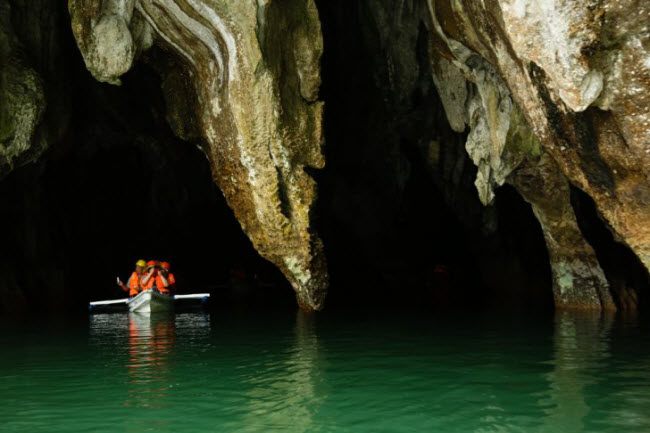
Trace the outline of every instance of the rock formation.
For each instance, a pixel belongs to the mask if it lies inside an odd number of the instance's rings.
[[[52,142],[59,140],[66,130],[69,119],[69,91],[67,78],[68,66],[64,47],[60,44],[61,34],[65,32],[63,25],[68,23],[60,7],[46,0],[25,1],[17,0],[0,4],[0,180],[15,168],[37,160]]]
[[[317,10],[311,1],[232,3],[185,0],[69,0],[69,7],[73,31],[87,67],[98,80],[119,85],[121,75],[130,69],[136,57],[156,43],[170,53],[172,69],[157,65],[162,72],[171,125],[181,137],[192,130],[201,138],[203,149],[211,161],[215,180],[243,228],[259,253],[279,267],[295,289],[299,304],[308,309],[321,309],[325,298],[328,277],[320,240],[310,227],[310,212],[315,196],[315,184],[304,168],[319,168],[325,165],[320,151],[322,103],[318,101],[319,66],[322,44]],[[178,115],[184,112],[192,116]]]
[[[71,92],[61,28],[71,29],[86,68],[98,82],[119,86],[127,73],[143,63],[158,74],[164,99],[142,119],[160,119],[155,110],[166,109],[166,123],[178,138],[197,145],[209,159],[212,176],[256,250],[280,269],[294,288],[300,305],[309,311],[323,308],[329,280],[322,242],[315,229],[316,184],[309,169],[323,169],[323,115],[328,132],[330,168],[317,175],[328,195],[318,217],[337,220],[330,230],[345,229],[336,251],[349,250],[351,263],[360,250],[376,265],[370,273],[392,274],[392,285],[424,286],[412,267],[427,267],[436,256],[426,243],[439,241],[459,256],[469,250],[485,278],[498,285],[511,276],[529,273],[519,258],[528,253],[499,221],[512,208],[499,204],[499,194],[509,190],[527,211],[525,225],[547,247],[541,256],[550,263],[551,282],[556,307],[587,309],[635,309],[641,298],[618,272],[615,282],[608,271],[616,262],[583,235],[580,210],[572,200],[578,188],[596,204],[593,220],[631,250],[648,271],[650,267],[650,182],[646,173],[650,158],[650,9],[648,0],[548,0],[367,0],[337,4],[323,0],[258,0],[254,2],[209,0],[68,0],[68,17],[55,2],[14,0],[0,4],[0,179],[43,157],[70,130]],[[321,72],[337,75],[326,93],[340,98],[324,113]],[[324,45],[320,27],[334,29],[337,36],[324,50],[330,64],[320,65]],[[423,200],[433,200],[415,228],[405,228]],[[14,294],[25,284],[4,270],[0,275]],[[23,212],[47,206],[46,192],[38,192]],[[489,268],[505,257],[514,269],[513,274]],[[32,241],[29,257],[37,263],[39,241]],[[423,240],[411,251],[410,239],[424,233]],[[444,234],[453,222],[463,236]],[[38,219],[44,239],[48,229],[43,217]],[[429,254],[416,266],[405,262],[417,260],[423,251]],[[423,227],[427,218],[442,227]],[[345,110],[349,91],[353,109]],[[20,185],[19,177],[6,185]]]
[[[650,185],[644,172],[650,150],[650,106],[648,98],[650,87],[650,65],[648,61],[650,4],[636,1],[575,2],[560,0],[542,3],[522,0],[506,0],[485,2],[428,0],[433,30],[433,43],[441,59],[433,69],[440,87],[457,84],[459,72],[477,87],[483,111],[478,120],[474,120],[473,101],[465,102],[471,127],[468,152],[479,153],[474,149],[484,149],[477,162],[479,166],[477,186],[484,202],[489,202],[489,188],[505,181],[503,158],[510,106],[519,106],[527,123],[541,142],[542,148],[559,167],[563,175],[594,199],[600,212],[617,236],[633,250],[648,270],[650,266],[650,246],[648,189]],[[561,278],[567,263],[573,263],[570,281],[585,281],[581,274],[587,271],[589,281],[602,281],[602,274],[590,250],[568,244],[563,249],[575,257],[562,259],[565,265],[554,264],[556,301],[558,305],[608,308],[612,301],[594,295],[604,291],[575,283],[570,286],[578,303],[568,302]],[[555,221],[577,235],[573,214],[566,205],[554,204]],[[548,219],[531,199],[548,241],[558,241],[551,233]],[[461,125],[455,118],[462,111],[455,107],[447,110],[452,125]],[[545,182],[554,183],[548,176],[557,177],[552,169],[538,172]],[[488,129],[478,146],[472,138],[478,129]],[[555,242],[548,242],[550,257],[565,255],[556,250]],[[517,166],[506,163],[505,176]],[[446,108],[458,100],[447,97]],[[448,62],[459,71],[450,73]],[[585,298],[584,290],[591,290],[592,294]],[[558,194],[566,196],[565,188],[561,188]],[[530,188],[522,194],[530,197]],[[443,98],[450,92],[440,91]],[[485,80],[495,74],[497,79]],[[567,219],[561,224],[557,218]],[[563,208],[569,212],[557,212]]]
[[[0,6],[0,179],[14,167],[19,166],[28,161],[38,158],[46,146],[42,134],[37,134],[37,130],[41,122],[46,105],[42,79],[29,63],[24,52],[24,48],[16,36],[11,19],[12,10],[9,2],[3,2]]]
[[[494,188],[509,181],[531,205],[544,233],[551,265],[556,306],[564,308],[596,308],[615,309],[604,274],[592,249],[581,234],[570,202],[568,182],[556,167],[555,163],[542,148],[537,138],[529,128],[517,104],[512,101],[510,91],[491,65],[468,50],[462,54],[465,60],[458,67],[443,57],[434,59],[433,68],[434,79],[441,94],[450,123],[457,131],[462,132],[467,124],[470,130],[465,147],[478,169],[475,184],[482,202],[486,205],[490,204],[494,196]],[[458,76],[467,77],[466,82]],[[448,39],[446,44],[453,45]]]
[[[532,206],[544,233],[552,269],[555,303],[560,308],[615,309],[609,287],[595,253],[581,233],[569,199],[569,182],[592,196],[603,219],[619,240],[630,247],[648,270],[648,182],[644,173],[649,143],[650,104],[647,97],[650,81],[648,57],[650,5],[645,2],[574,2],[559,0],[542,3],[522,0],[478,2],[438,0],[386,1],[368,0],[359,5],[361,25],[376,33],[382,58],[376,62],[389,78],[381,83],[386,99],[401,105],[423,85],[418,73],[428,65],[450,127],[460,134],[468,133],[464,147],[478,170],[474,180],[480,201],[487,206],[493,202],[495,189],[509,182]],[[421,130],[422,147],[434,174],[444,169],[438,155],[448,139]],[[421,40],[426,39],[429,46],[424,56]],[[450,203],[461,216],[466,210]]]
[[[543,231],[548,251],[553,278],[553,289],[556,307],[576,309],[595,309],[616,310],[610,288],[593,249],[581,233],[570,199],[569,182],[560,174],[556,163],[544,152],[537,161],[529,161],[521,164],[509,180],[531,205]]]

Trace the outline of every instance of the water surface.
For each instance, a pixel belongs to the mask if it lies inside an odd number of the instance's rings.
[[[355,317],[308,316],[297,313],[269,315],[223,315],[195,313],[153,317],[127,314],[97,314],[80,323],[60,323],[55,320],[2,322],[0,333],[0,432],[358,432],[650,432],[650,330],[637,322],[598,316],[559,315],[554,318],[476,318],[454,319],[379,314],[374,320]]]

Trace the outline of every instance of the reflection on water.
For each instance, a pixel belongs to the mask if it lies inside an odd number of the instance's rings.
[[[550,387],[549,398],[541,403],[546,407],[548,428],[561,425],[568,431],[581,431],[585,428],[584,421],[588,416],[591,409],[586,399],[587,387],[596,384],[598,379],[593,370],[601,366],[610,355],[609,350],[610,331],[613,323],[613,315],[596,312],[578,312],[558,311],[554,323],[554,347],[553,370],[546,376]]]
[[[613,317],[558,313],[553,321],[498,318],[470,318],[466,320],[442,320],[386,315],[377,320],[298,314],[294,317],[232,316],[189,314],[146,316],[122,314],[94,315],[71,330],[45,324],[0,326],[0,433],[89,431],[224,432],[437,432],[650,432],[650,328],[639,322],[625,322]]]
[[[122,364],[127,374],[127,397],[124,405],[138,407],[163,407],[165,403],[165,396],[169,389],[170,373],[170,358],[173,353],[175,345],[175,314],[147,314],[129,313],[128,315],[112,314],[103,314],[91,316],[90,321],[90,335],[92,347],[104,357],[114,360],[122,360]],[[120,356],[123,352],[127,356]]]
[[[136,410],[120,420],[126,431],[174,431],[173,424],[167,417],[162,416],[148,417],[144,411],[155,409],[166,411],[176,409],[170,401],[175,379],[173,373],[172,362],[176,349],[177,330],[180,329],[182,337],[189,341],[197,336],[204,338],[209,335],[210,323],[208,314],[183,314],[155,313],[149,314],[129,313],[127,314],[107,314],[90,316],[90,334],[92,346],[103,355],[123,361],[121,367],[126,373],[124,384],[126,392],[122,406]]]
[[[318,411],[319,406],[327,397],[323,383],[323,350],[316,334],[313,314],[297,311],[292,340],[281,360],[274,360],[264,365],[245,381],[252,387],[248,393],[249,408],[242,432],[259,431],[266,429],[281,429],[291,425],[291,432],[303,432],[312,431],[313,417]]]
[[[124,404],[137,407],[165,407],[165,398],[169,389],[170,373],[169,358],[174,349],[175,339],[175,314],[146,314],[130,313],[128,318],[129,324],[129,334],[128,347],[129,357],[126,366],[129,378],[128,398]]]

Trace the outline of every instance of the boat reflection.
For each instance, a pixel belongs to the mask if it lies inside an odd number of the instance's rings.
[[[170,370],[169,359],[174,350],[175,338],[175,314],[146,314],[130,313],[128,319],[128,359],[126,365],[128,376],[128,395],[125,404],[129,406],[142,407],[165,407],[165,399],[170,387]]]

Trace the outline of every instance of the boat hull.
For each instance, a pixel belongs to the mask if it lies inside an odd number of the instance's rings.
[[[148,290],[138,294],[138,295],[128,301],[127,304],[130,312],[141,313],[149,313],[173,311],[174,305],[174,297],[171,295],[166,295],[153,290]]]

